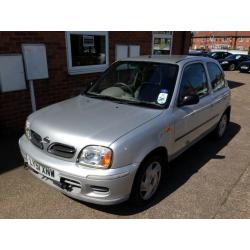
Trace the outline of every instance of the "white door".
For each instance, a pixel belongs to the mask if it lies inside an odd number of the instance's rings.
[[[136,57],[140,55],[140,46],[138,45],[130,45],[129,48],[129,57]]]
[[[130,57],[136,57],[140,55],[140,46],[138,45],[116,45],[116,60],[122,59]]]
[[[127,45],[116,45],[116,60],[123,59],[128,57],[128,53],[129,49]]]

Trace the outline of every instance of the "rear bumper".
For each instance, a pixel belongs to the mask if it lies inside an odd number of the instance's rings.
[[[131,191],[138,164],[133,164],[123,167],[104,170],[102,169],[86,168],[78,167],[75,163],[56,158],[48,155],[38,148],[33,145],[25,136],[22,136],[19,141],[20,148],[26,167],[27,165],[27,154],[40,164],[56,170],[59,175],[59,179],[56,180],[46,177],[29,167],[28,168],[35,176],[49,185],[69,196],[76,199],[92,203],[103,205],[111,205],[121,203],[129,198]]]
[[[240,72],[245,73],[250,73],[250,68],[246,69],[239,68]]]

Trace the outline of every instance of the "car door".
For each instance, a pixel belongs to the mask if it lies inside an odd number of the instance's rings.
[[[243,55],[237,55],[236,58],[236,66],[237,66],[242,62],[246,60],[247,56]]]
[[[217,124],[222,114],[225,110],[228,105],[230,96],[229,88],[228,90],[227,86],[226,81],[224,77],[224,73],[223,72],[217,64],[212,62],[208,62],[207,64],[207,68],[210,81],[212,88],[211,100],[212,104],[212,109],[211,109],[213,120],[213,125]]]
[[[208,129],[211,116],[211,106],[210,91],[207,74],[204,66],[202,62],[192,63],[185,66],[180,83],[179,92],[174,110],[174,139],[175,151],[176,153],[181,150],[203,134]],[[186,96],[192,95],[195,94],[199,95],[200,100],[197,104],[191,105],[179,106],[178,103]]]
[[[250,59],[250,57],[246,55],[243,55],[240,60],[240,63],[246,61]]]

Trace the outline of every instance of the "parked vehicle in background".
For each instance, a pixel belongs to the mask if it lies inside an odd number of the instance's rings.
[[[105,205],[120,203],[130,198],[139,206],[151,201],[158,190],[168,163],[213,130],[215,137],[220,138],[224,136],[230,117],[230,90],[219,63],[213,59],[206,57],[174,56],[140,56],[142,57],[124,59],[112,64],[93,85],[81,95],[47,107],[39,110],[28,117],[25,127],[25,134],[20,138],[19,143],[21,151],[25,164],[35,176],[69,196],[84,201]]]
[[[202,56],[206,57],[208,53],[209,52],[203,51],[189,51],[188,55],[193,56]]]
[[[250,71],[250,59],[249,61],[245,61],[243,62],[239,65],[239,69],[241,73],[249,73]]]
[[[234,54],[229,56],[224,59],[222,59],[218,60],[220,64],[223,69],[224,70],[228,70],[233,71],[237,69],[238,69],[239,64],[243,62],[244,61],[250,60],[250,56],[248,55],[238,54]]]
[[[226,58],[227,57],[233,54],[230,54],[232,53],[221,51],[215,51],[213,52],[209,52],[208,51],[207,56],[217,60]]]

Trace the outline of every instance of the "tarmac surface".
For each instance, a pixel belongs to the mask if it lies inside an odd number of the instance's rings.
[[[0,218],[250,218],[250,74],[244,74],[236,72],[225,72],[232,92],[232,106],[231,119],[226,136],[221,141],[215,142],[210,135],[200,141],[172,163],[168,175],[164,180],[161,190],[152,204],[146,207],[138,209],[127,203],[119,205],[106,207],[83,203],[67,197],[39,180],[22,167],[23,163],[19,153],[17,142],[18,135],[3,136],[0,142]]]

